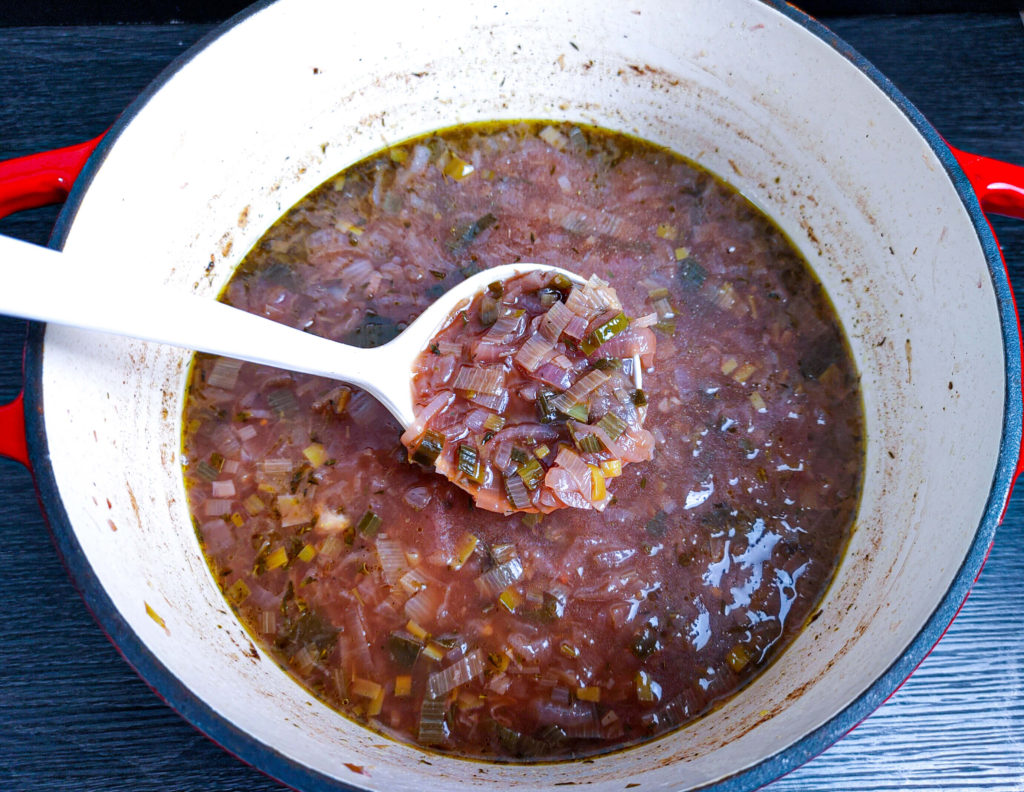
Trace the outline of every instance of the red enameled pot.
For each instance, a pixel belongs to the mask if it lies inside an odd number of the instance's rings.
[[[169,68],[100,141],[0,164],[0,211],[6,213],[68,197],[52,244],[81,253],[106,251],[110,263],[97,275],[117,289],[125,274],[116,262],[134,260],[133,274],[151,285],[215,298],[242,256],[281,213],[326,178],[387,143],[460,122],[509,118],[563,118],[623,130],[668,146],[724,177],[765,210],[802,250],[833,298],[861,373],[868,438],[864,493],[850,546],[817,618],[753,684],[716,711],[666,738],[582,763],[512,766],[454,760],[383,740],[315,701],[256,647],[231,615],[202,556],[186,510],[180,463],[181,410],[189,357],[176,349],[34,325],[27,350],[24,395],[0,410],[0,453],[30,466],[60,550],[90,607],[130,663],[178,711],[230,751],[286,783],[302,789],[543,789],[570,782],[608,788],[753,790],[825,749],[882,703],[919,664],[955,616],[983,564],[1021,464],[1021,344],[1011,289],[984,211],[1024,217],[1024,169],[953,150],[881,74],[827,30],[785,3],[753,0],[651,0],[625,5],[598,0],[493,2],[459,8],[399,0],[384,7],[340,5],[328,0],[278,0],[236,17]]]

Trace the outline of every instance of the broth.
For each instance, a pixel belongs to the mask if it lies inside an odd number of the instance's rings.
[[[237,270],[221,299],[244,309],[332,339],[371,347],[389,340],[449,286],[486,267],[519,261],[546,263],[604,279],[615,289],[627,316],[650,316],[657,343],[643,385],[654,457],[622,468],[602,511],[568,508],[545,514],[500,514],[473,508],[471,497],[434,472],[409,464],[397,422],[367,394],[339,383],[197,354],[184,413],[184,473],[197,535],[225,596],[259,644],[311,692],[348,717],[404,742],[460,756],[504,761],[557,760],[597,754],[660,736],[691,721],[736,692],[777,656],[815,612],[853,527],[863,470],[863,418],[857,373],[834,310],[805,261],[773,224],[733,189],[670,151],[624,135],[579,125],[518,122],[463,126],[409,141],[355,164],[304,198],[268,231]]]

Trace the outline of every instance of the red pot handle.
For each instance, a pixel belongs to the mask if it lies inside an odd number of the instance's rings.
[[[19,462],[31,469],[28,456],[26,440],[23,393],[19,393],[13,401],[0,407],[0,456],[9,458]]]
[[[18,211],[63,202],[86,161],[95,149],[102,136],[79,144],[0,162],[0,218]],[[10,403],[0,406],[0,456],[15,460],[30,468],[26,439],[23,392]]]
[[[969,153],[950,147],[952,152],[967,176],[973,189],[977,195],[983,211],[989,214],[997,214],[1024,220],[1024,167]],[[1014,478],[1015,482],[1024,472],[1024,439],[1022,439]],[[1011,291],[1017,323],[1018,338],[1021,338],[1019,313],[1016,306],[1016,302]],[[1004,510],[1009,501],[1009,492]],[[1005,269],[1005,258],[1003,264]]]
[[[101,136],[91,140],[71,146],[0,162],[0,218],[15,212],[65,201],[73,183],[87,160],[101,140]]]
[[[967,176],[984,212],[991,214],[998,214],[1024,220],[1024,167],[1019,166],[969,153],[951,147],[952,152]]]

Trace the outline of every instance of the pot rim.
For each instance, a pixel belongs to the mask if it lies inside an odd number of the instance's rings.
[[[962,607],[988,556],[1013,485],[1021,447],[1022,423],[1022,380],[1021,337],[1012,291],[997,241],[968,180],[944,139],[916,108],[871,62],[822,24],[782,0],[760,0],[825,43],[870,79],[914,126],[942,164],[970,218],[989,267],[1001,327],[1006,378],[1002,436],[992,484],[976,534],[952,583],[917,635],[898,658],[863,693],[823,725],[759,763],[701,788],[721,792],[743,792],[756,789],[786,774],[819,755],[863,721],[897,691],[940,640]],[[224,719],[175,677],[131,629],[107,594],[88,561],[63,506],[49,459],[42,408],[42,377],[45,324],[31,323],[25,351],[25,422],[29,459],[37,492],[49,529],[67,571],[92,615],[124,659],[166,704],[229,753],[277,780],[297,788],[315,790],[359,790],[353,785],[323,775],[285,756]],[[260,0],[207,33],[190,48],[171,62],[121,114],[82,169],[56,222],[48,246],[62,248],[88,187],[115,141],[155,93],[210,44],[232,28],[275,2]]]

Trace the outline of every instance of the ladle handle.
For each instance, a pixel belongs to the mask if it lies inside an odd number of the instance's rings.
[[[0,314],[66,325],[135,338],[348,381],[374,391],[373,373],[383,364],[381,350],[367,350],[334,342],[206,298],[164,290],[155,293],[149,287],[107,281],[87,262],[77,262],[74,256],[0,235]]]

